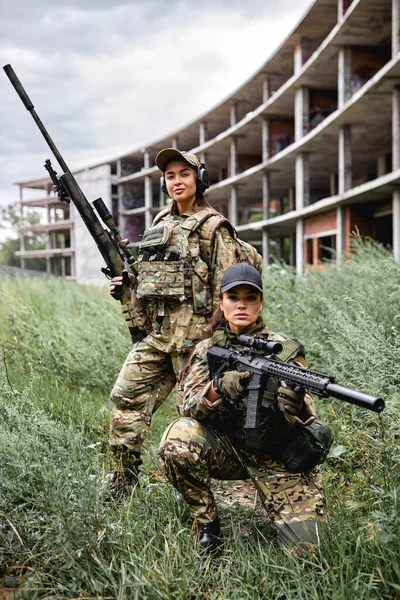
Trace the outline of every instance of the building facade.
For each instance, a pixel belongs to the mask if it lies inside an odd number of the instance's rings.
[[[229,218],[243,238],[258,247],[267,263],[274,256],[295,266],[300,275],[310,266],[323,267],[324,259],[340,258],[349,251],[352,232],[356,230],[392,247],[395,259],[400,262],[400,0],[316,0],[298,25],[260,69],[233,94],[207,113],[171,136],[75,175],[90,201],[101,195],[116,216],[122,233],[136,247],[145,228],[150,226],[153,216],[167,203],[159,187],[159,170],[153,165],[157,152],[164,147],[174,147],[196,153],[207,165],[210,176],[209,202]],[[46,258],[48,271],[86,281],[100,278],[101,258],[73,207],[58,203],[52,192],[49,179],[20,183],[22,211],[27,205],[47,208],[47,222],[42,227],[48,238],[47,248],[39,251]],[[23,264],[34,255],[23,244],[24,237],[33,226],[21,229],[21,257]],[[24,200],[28,188],[44,189],[43,200]]]

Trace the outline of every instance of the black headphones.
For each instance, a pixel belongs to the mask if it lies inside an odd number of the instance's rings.
[[[193,165],[190,166],[195,169],[197,174],[196,183],[196,188],[199,195],[204,193],[209,187],[209,176],[208,172],[204,163],[200,163],[199,167],[196,167]],[[169,196],[164,176],[161,176],[160,181],[160,186],[161,190],[165,195]]]

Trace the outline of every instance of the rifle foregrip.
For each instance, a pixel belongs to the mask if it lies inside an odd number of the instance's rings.
[[[34,110],[34,106],[21,83],[10,64],[3,66],[4,70],[9,79],[16,91],[28,111]]]

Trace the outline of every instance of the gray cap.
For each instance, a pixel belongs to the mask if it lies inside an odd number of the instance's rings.
[[[180,151],[175,148],[165,148],[158,153],[155,159],[155,162],[159,169],[164,172],[167,165],[171,160],[183,160],[189,163],[193,167],[197,169],[200,165],[200,162],[196,155],[188,153],[184,151]]]
[[[222,293],[226,292],[234,287],[241,285],[248,285],[255,288],[263,294],[262,279],[260,273],[252,266],[246,263],[239,263],[233,265],[227,269],[222,278],[220,291]]]

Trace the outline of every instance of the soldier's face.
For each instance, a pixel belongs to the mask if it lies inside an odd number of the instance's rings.
[[[169,196],[179,204],[185,204],[195,201],[196,195],[196,174],[194,170],[187,165],[186,161],[171,161],[167,166],[165,174],[165,180],[167,189]]]
[[[220,307],[228,323],[231,330],[235,333],[239,333],[253,326],[256,322],[262,308],[261,293],[251,286],[243,285],[239,285],[222,294],[222,298],[220,301]]]

